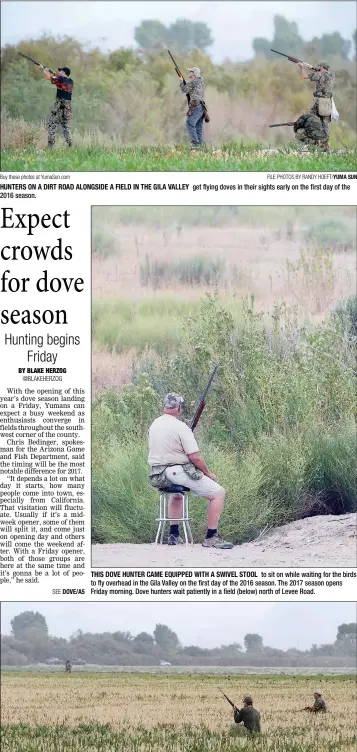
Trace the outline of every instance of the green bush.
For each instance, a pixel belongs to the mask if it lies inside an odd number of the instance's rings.
[[[342,252],[355,250],[356,244],[355,226],[339,220],[332,219],[322,220],[312,225],[305,233],[305,239],[307,243],[314,243],[324,248],[330,248],[335,251]]]
[[[105,257],[116,254],[117,256],[120,251],[120,247],[118,242],[115,237],[115,232],[113,227],[107,222],[107,223],[96,224],[92,233],[92,251],[93,255],[98,256]]]

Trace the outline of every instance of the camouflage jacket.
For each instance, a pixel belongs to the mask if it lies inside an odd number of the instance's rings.
[[[200,77],[187,81],[186,84],[180,81],[180,87],[182,92],[190,95],[190,101],[189,106],[194,108],[200,104],[204,99],[204,83],[202,77]]]
[[[335,74],[327,70],[323,70],[321,71],[312,71],[308,74],[308,78],[315,83],[315,87],[314,96],[319,97],[332,97],[332,92],[335,81]]]
[[[313,140],[318,141],[327,138],[323,130],[320,119],[315,115],[311,113],[307,113],[300,116],[294,125],[294,130],[295,134],[299,129],[304,129],[308,138],[310,138]]]
[[[316,699],[312,708],[314,713],[315,712],[320,712],[318,711],[326,712],[327,708],[326,703],[323,697],[321,697],[321,696]]]

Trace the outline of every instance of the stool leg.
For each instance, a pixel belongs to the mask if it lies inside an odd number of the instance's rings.
[[[159,522],[158,526],[155,540],[155,544],[158,544],[162,525],[162,499],[163,494],[161,492],[159,499]]]
[[[160,544],[162,545],[163,543],[164,534],[166,525],[167,517],[167,513],[166,515],[167,509],[167,497],[166,493],[163,493],[162,498],[163,496],[163,505],[162,503],[163,508],[161,511],[160,517],[163,519],[162,524],[160,540]]]
[[[189,514],[188,498],[188,494],[186,492],[185,497],[185,515],[187,519],[187,527],[189,542],[192,546],[193,542],[193,537],[190,525]]]
[[[185,493],[183,494],[182,495],[182,510],[183,528],[185,540],[186,545],[188,545],[187,526],[187,513],[186,504],[187,494]]]

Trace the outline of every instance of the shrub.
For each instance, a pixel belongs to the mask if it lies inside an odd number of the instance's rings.
[[[115,237],[115,229],[108,223],[104,223],[100,225],[96,224],[92,233],[92,253],[95,255],[104,257],[116,254],[117,256],[120,251],[120,247],[118,242]]]
[[[328,220],[323,220],[312,225],[305,234],[305,240],[307,244],[313,243],[322,248],[331,248],[338,252],[353,251],[356,247],[355,227],[344,222],[333,218]]]

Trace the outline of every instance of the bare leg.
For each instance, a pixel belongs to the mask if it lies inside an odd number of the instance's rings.
[[[183,499],[181,495],[171,494],[169,499],[168,508],[168,514],[170,521],[170,525],[179,524],[178,518],[181,518],[183,515]]]
[[[209,504],[207,512],[207,527],[210,529],[217,529],[220,517],[223,509],[225,498],[225,492],[222,492],[211,497],[207,497],[209,501]]]

